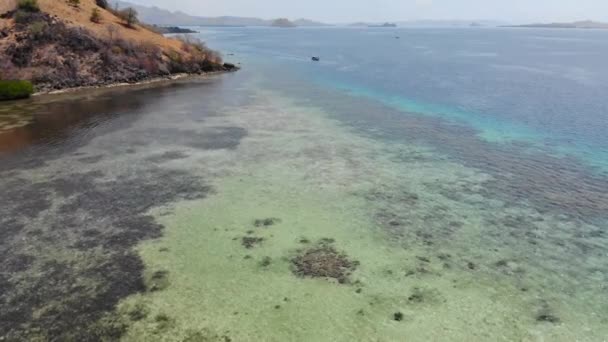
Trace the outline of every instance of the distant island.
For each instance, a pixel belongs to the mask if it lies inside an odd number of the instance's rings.
[[[181,34],[198,33],[198,31],[195,31],[190,29],[177,27],[175,26],[161,26],[153,25],[154,30],[159,33],[164,34]]]
[[[368,25],[368,27],[375,28],[393,28],[397,27],[397,24],[393,23],[391,23],[385,22],[387,23],[379,24],[374,24]]]
[[[296,26],[301,27],[325,27],[334,26],[332,25],[320,22],[302,18],[294,21],[293,22]]]
[[[437,27],[448,28],[454,27],[455,28],[467,28],[474,27],[472,28],[485,27],[497,27],[510,24],[505,22],[486,20],[411,20],[409,21],[401,21],[389,23],[389,22],[383,24],[381,23],[357,22],[346,24],[346,26],[353,27],[383,27],[392,28],[396,27],[405,28],[433,28]]]
[[[449,28],[468,28],[491,27],[497,27],[510,24],[506,22],[478,19],[472,20],[417,20],[398,22],[399,27],[424,28],[432,28],[436,27]]]
[[[125,1],[119,0],[110,0],[112,7],[118,6],[120,8],[134,8],[137,12],[141,20],[147,23],[162,26],[200,26],[223,27],[246,27],[250,26],[259,27],[271,27],[278,20],[270,20],[252,17],[237,17],[233,16],[207,17],[195,16],[179,11],[174,12],[164,9],[152,6],[146,6]],[[327,24],[307,19],[297,19],[290,22],[299,27],[313,27],[332,26]]]
[[[379,28],[394,28],[399,26],[395,23],[391,23],[387,22],[383,23],[372,23],[360,22],[357,22],[349,24],[347,26],[354,27],[358,27]]]
[[[274,20],[271,25],[272,27],[287,28],[292,28],[297,26],[296,24],[292,22],[288,19],[284,18],[280,18],[275,20]]]
[[[608,23],[596,22],[588,20],[586,21],[581,21],[569,23],[540,23],[521,25],[515,25],[503,26],[501,27],[524,28],[556,28],[579,29],[608,29]]]

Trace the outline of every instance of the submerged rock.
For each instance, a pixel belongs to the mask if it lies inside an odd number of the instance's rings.
[[[248,236],[242,238],[241,242],[244,247],[248,249],[251,249],[262,243],[264,240],[264,238],[260,237],[256,237]]]
[[[263,219],[256,219],[254,222],[254,226],[257,227],[268,227],[272,226],[281,222],[282,221],[278,218],[267,218]]]
[[[136,304],[128,313],[128,317],[129,317],[131,321],[140,321],[146,318],[148,318],[147,317],[149,313],[147,308],[142,304]]]
[[[148,287],[151,292],[161,291],[165,289],[169,286],[169,280],[168,278],[169,272],[165,271],[158,271],[153,273],[148,283]]]
[[[305,277],[335,279],[342,284],[350,282],[349,277],[359,264],[357,261],[350,260],[345,253],[337,251],[330,243],[322,241],[315,246],[301,251],[298,255],[291,260],[292,266],[292,272],[299,277]]]
[[[223,66],[224,69],[228,71],[231,71],[234,70],[239,68],[235,65],[231,63],[224,63]]]
[[[260,266],[265,267],[266,267],[270,266],[272,262],[272,258],[271,258],[267,256],[265,257],[264,257],[260,263]]]
[[[553,323],[554,324],[560,323],[560,318],[556,315],[554,311],[546,301],[541,301],[540,309],[538,311],[535,317],[536,321],[539,322]]]

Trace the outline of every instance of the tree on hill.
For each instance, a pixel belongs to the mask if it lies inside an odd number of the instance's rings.
[[[18,4],[18,8],[21,10],[29,12],[39,12],[40,10],[37,0],[19,0]]]
[[[118,11],[117,15],[123,20],[126,25],[127,26],[132,28],[137,22],[138,24],[138,14],[136,10],[132,8],[128,8]]]
[[[92,11],[91,16],[90,18],[91,22],[96,23],[100,23],[101,19],[101,15],[99,9],[95,8]]]
[[[79,7],[80,5],[80,0],[67,0],[68,4],[71,6],[75,7]]]

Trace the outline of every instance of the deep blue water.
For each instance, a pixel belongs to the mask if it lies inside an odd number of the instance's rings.
[[[608,170],[608,62],[608,31],[590,30],[494,29],[344,29],[337,28],[293,29],[239,28],[217,29],[203,28],[200,35],[211,46],[224,51],[227,60],[243,62],[244,66],[266,71],[278,83],[290,76],[298,84],[311,83],[319,90],[336,91],[377,102],[405,113],[436,117],[472,128],[480,138],[496,143],[518,143],[557,156],[573,156],[591,166]],[[321,63],[313,63],[310,56],[321,56]]]

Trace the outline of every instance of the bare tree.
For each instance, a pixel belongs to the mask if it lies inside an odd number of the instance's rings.
[[[110,42],[114,42],[115,39],[117,34],[117,28],[113,25],[110,24],[106,26],[106,29],[108,33],[108,37]]]
[[[131,27],[138,22],[138,17],[137,19],[138,14],[136,10],[132,8],[127,8],[118,12],[118,16],[123,20],[128,27]]]

